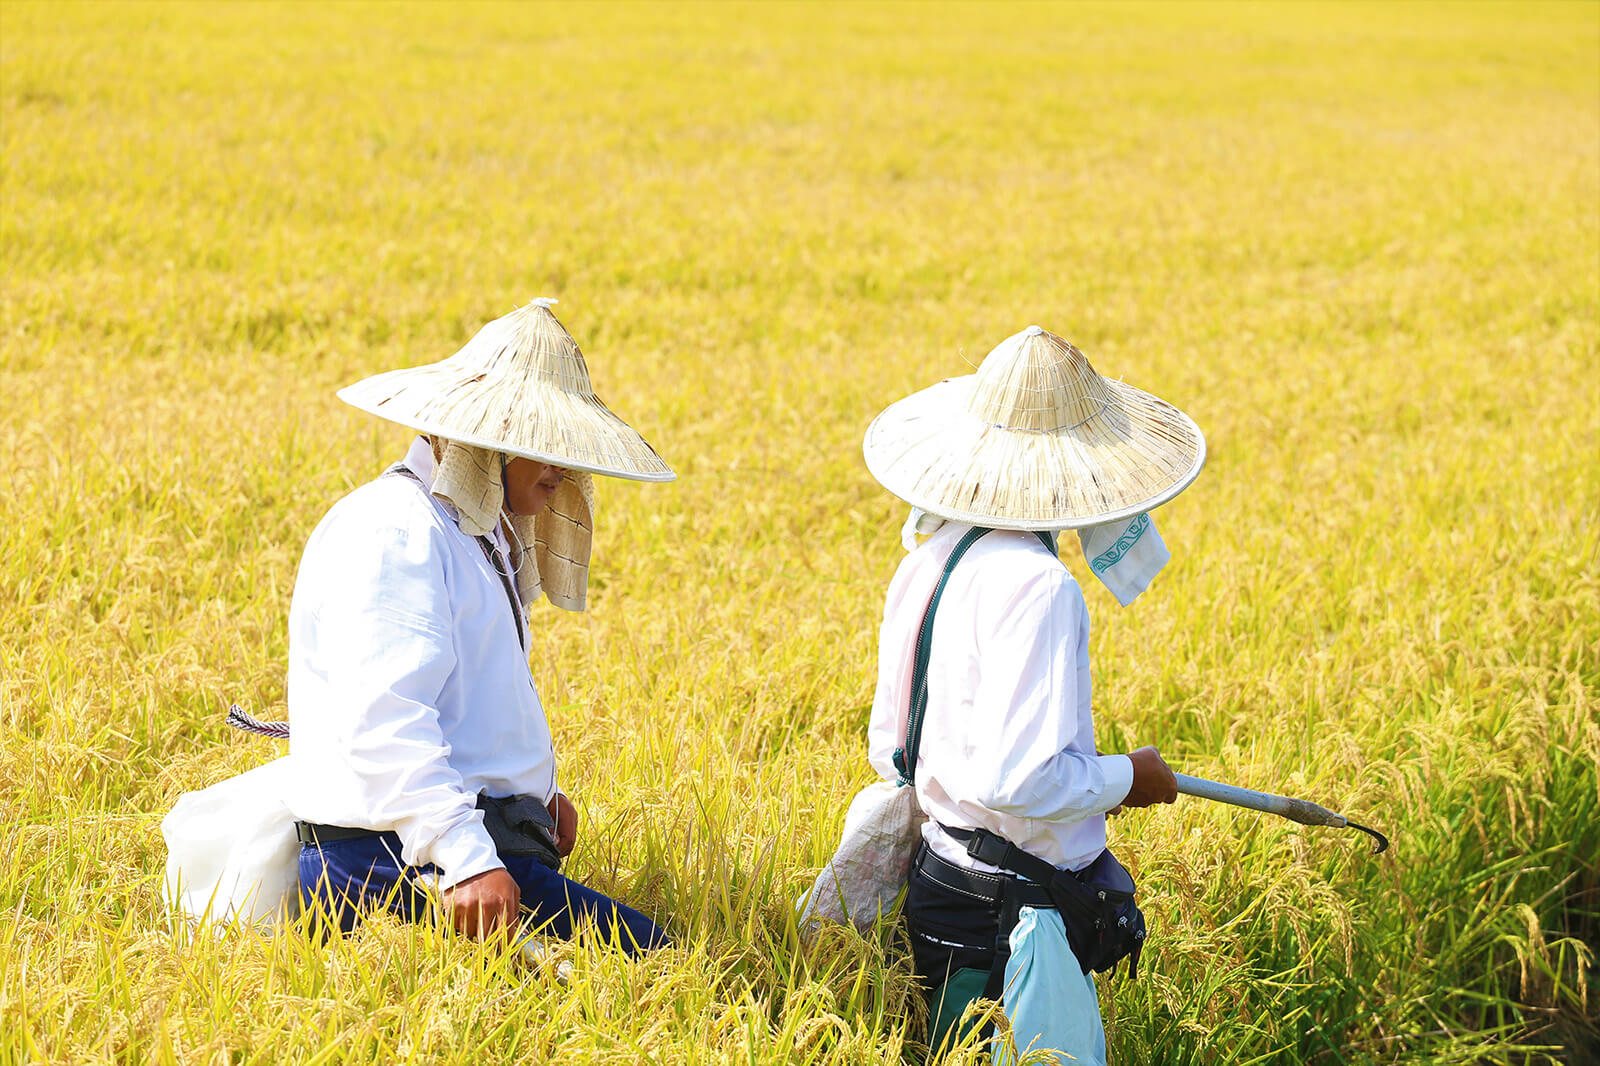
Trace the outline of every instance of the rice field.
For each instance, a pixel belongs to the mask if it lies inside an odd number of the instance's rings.
[[[832,849],[848,798],[871,778],[864,742],[883,592],[898,560],[903,507],[870,480],[858,446],[872,415],[907,392],[969,369],[1001,338],[1036,322],[1073,340],[1103,372],[1171,399],[1206,430],[1211,457],[1198,483],[1157,515],[1174,560],[1145,597],[1123,610],[1068,550],[1089,602],[1100,748],[1157,743],[1177,770],[1312,799],[1389,833],[1394,848],[1373,858],[1360,838],[1192,801],[1115,818],[1112,844],[1138,877],[1153,936],[1137,977],[1099,986],[1114,1063],[1585,1063],[1600,1060],[1600,524],[1600,6],[1056,6],[31,4],[0,2],[0,429],[6,441],[0,549],[0,1063],[919,1063],[926,1017],[897,928],[799,937],[791,904]],[[402,454],[408,434],[339,403],[333,390],[369,373],[447,356],[483,322],[544,294],[585,349],[598,391],[678,469],[673,485],[601,482],[589,613],[536,609],[532,661],[582,823],[568,872],[667,923],[678,946],[634,963],[598,948],[556,944],[544,963],[387,920],[330,945],[295,932],[197,936],[166,921],[160,819],[180,795],[275,757],[277,743],[229,731],[226,705],[283,718],[287,607],[300,549],[324,509]]]

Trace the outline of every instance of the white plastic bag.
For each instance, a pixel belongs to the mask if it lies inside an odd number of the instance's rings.
[[[926,817],[917,802],[914,788],[880,780],[857,793],[848,810],[841,839],[832,859],[820,871],[813,886],[800,901],[802,924],[813,925],[823,919],[851,923],[864,931],[893,906],[906,883]]]
[[[217,926],[235,922],[273,927],[297,915],[299,908],[298,844],[292,815],[283,803],[290,759],[283,757],[199,791],[185,793],[161,823],[169,854],[166,875],[168,901],[175,911],[194,921],[206,920]]]

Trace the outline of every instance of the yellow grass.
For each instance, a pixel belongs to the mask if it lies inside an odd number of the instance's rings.
[[[1180,770],[1313,798],[1391,833],[1393,852],[1374,860],[1354,834],[1310,830],[1193,801],[1117,819],[1114,844],[1140,877],[1154,936],[1138,981],[1101,984],[1116,1063],[1582,1062],[1600,1046],[1589,966],[1600,923],[1600,506],[1600,7],[1568,6],[475,7],[22,5],[0,4],[0,381],[7,452],[0,545],[0,1062],[916,1062],[925,1021],[895,930],[801,945],[788,907],[832,846],[848,796],[870,778],[863,751],[882,592],[898,559],[902,508],[870,480],[858,455],[865,424],[887,402],[977,362],[994,342],[1034,321],[1067,336],[1104,371],[1177,402],[1207,431],[1212,458],[1198,483],[1159,515],[1174,561],[1145,599],[1122,611],[1071,556],[1090,601],[1100,747],[1156,742]],[[537,295],[557,296],[606,400],[642,429],[682,475],[669,487],[603,482],[590,613],[537,612],[533,661],[583,828],[570,872],[667,922],[681,946],[639,962],[563,945],[572,976],[391,921],[326,947],[294,934],[194,940],[169,934],[160,903],[160,818],[177,797],[277,754],[221,725],[227,701],[282,716],[286,612],[300,546],[325,508],[401,454],[407,435],[338,403],[333,389],[368,373],[448,355],[483,321]]]

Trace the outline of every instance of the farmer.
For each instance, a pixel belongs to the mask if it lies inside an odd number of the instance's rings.
[[[461,351],[435,364],[381,374],[340,390],[345,402],[421,432],[400,464],[337,502],[314,530],[301,561],[290,612],[288,701],[295,786],[284,801],[299,822],[301,899],[350,932],[362,911],[381,906],[413,920],[428,912],[428,889],[437,890],[453,928],[475,938],[526,924],[567,938],[583,920],[630,951],[663,944],[665,934],[647,917],[557,873],[576,840],[576,810],[559,786],[551,734],[529,667],[528,607],[542,594],[566,610],[584,610],[592,528],[592,474],[665,482],[675,476],[648,444],[597,400],[578,346],[541,298],[485,326]]]
[[[1106,1047],[1089,963],[1104,967],[1104,957],[1078,958],[1080,916],[1058,908],[1064,871],[1073,893],[1125,872],[1106,851],[1106,814],[1176,799],[1176,780],[1154,746],[1119,755],[1097,753],[1091,708],[1088,613],[1081,589],[1057,555],[1055,531],[1077,529],[1092,571],[1126,606],[1169,558],[1147,512],[1189,486],[1205,459],[1203,437],[1190,419],[1158,398],[1098,375],[1079,350],[1035,325],[997,345],[973,375],[948,380],[893,404],[871,424],[863,444],[867,465],[879,482],[913,507],[902,536],[907,552],[890,584],[880,636],[879,677],[869,729],[869,760],[883,778],[911,780],[927,818],[904,905],[917,973],[930,990],[932,1045],[937,1047],[971,998],[1003,999],[1018,1049],[1053,1048],[1086,1063],[1103,1063]],[[913,766],[903,767],[919,633],[937,583],[956,551],[963,551],[942,589],[925,652],[926,704]],[[1135,908],[1125,951],[1143,937],[1143,923]]]

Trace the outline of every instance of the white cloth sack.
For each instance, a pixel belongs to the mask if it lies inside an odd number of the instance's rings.
[[[293,918],[299,911],[298,843],[293,816],[282,801],[290,770],[289,757],[283,757],[205,789],[184,793],[161,823],[168,850],[166,878],[168,902],[174,911],[195,922],[256,924],[272,927]]]
[[[852,924],[863,931],[892,908],[906,884],[926,817],[917,801],[915,788],[881,780],[861,790],[849,806],[840,842],[832,858],[820,871],[812,888],[799,901],[802,925],[813,926],[823,919]]]

